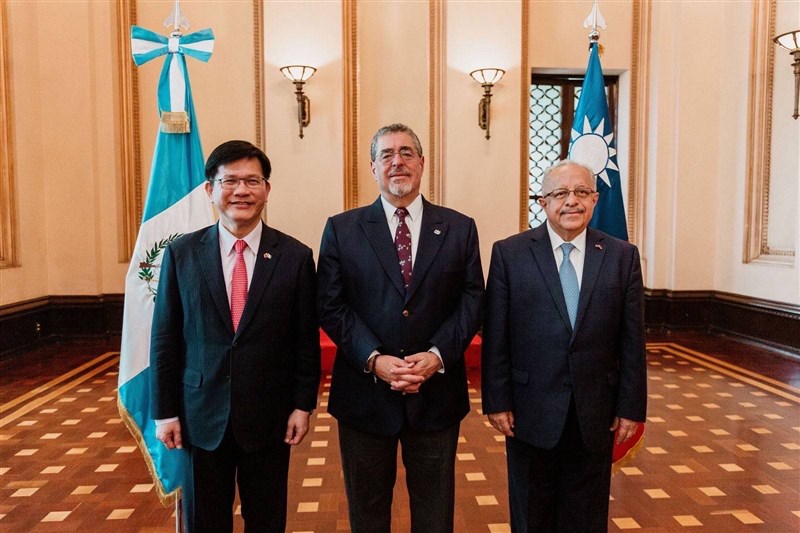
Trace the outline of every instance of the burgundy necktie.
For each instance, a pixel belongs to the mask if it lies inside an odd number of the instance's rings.
[[[395,235],[395,245],[403,279],[406,288],[410,285],[412,273],[412,261],[411,234],[410,230],[406,224],[405,219],[409,212],[404,208],[399,208],[395,211],[398,218],[398,224]]]
[[[237,240],[234,246],[236,253],[236,260],[232,275],[231,288],[231,312],[234,329],[235,332],[238,328],[239,322],[246,303],[247,295],[247,268],[244,259],[243,253],[248,244],[243,240]]]

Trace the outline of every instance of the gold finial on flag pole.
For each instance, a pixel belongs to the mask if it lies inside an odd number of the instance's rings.
[[[181,28],[188,30],[190,26],[189,20],[184,16],[180,7],[179,0],[175,0],[175,2],[173,10],[164,21],[164,27],[168,28],[172,26],[172,33],[181,34]]]
[[[598,30],[606,28],[606,23],[601,13],[600,12],[598,0],[594,0],[592,10],[583,23],[584,28],[591,29],[589,36],[590,48],[593,43],[598,43],[599,52],[602,52],[602,47],[599,43],[600,34]]]

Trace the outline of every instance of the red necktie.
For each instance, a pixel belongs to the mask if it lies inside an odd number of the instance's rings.
[[[236,253],[236,260],[232,275],[231,288],[231,312],[234,329],[234,331],[238,329],[239,322],[246,303],[247,295],[247,270],[243,254],[244,249],[248,246],[244,240],[237,240],[234,246]]]
[[[412,268],[411,232],[405,222],[405,218],[409,212],[404,208],[399,208],[395,211],[399,221],[396,229],[395,238],[395,245],[405,287],[407,288],[411,282]]]

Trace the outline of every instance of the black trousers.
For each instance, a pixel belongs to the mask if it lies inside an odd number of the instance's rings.
[[[233,506],[237,481],[246,533],[284,533],[286,524],[287,488],[290,447],[283,442],[284,433],[277,431],[268,445],[258,450],[250,452],[244,451],[235,440],[229,425],[220,445],[216,450],[208,451],[195,447],[191,448],[191,479],[184,484],[183,497],[184,524],[186,533],[224,533],[233,531]]]
[[[406,471],[406,482],[409,495],[412,533],[453,533],[454,495],[455,491],[454,468],[460,423],[443,430],[434,432],[416,432],[405,426],[397,436],[386,437],[360,432],[339,423],[339,439],[347,498],[351,531],[355,533],[389,533],[391,529],[391,507],[397,469],[397,445],[401,446],[402,461]]]
[[[509,492],[512,532],[517,533],[533,532],[584,533],[598,533],[607,531],[613,443],[614,433],[609,431],[608,451],[595,452],[586,450],[581,435],[573,400],[570,405],[566,423],[559,441],[553,449],[537,448],[515,438],[506,439]]]

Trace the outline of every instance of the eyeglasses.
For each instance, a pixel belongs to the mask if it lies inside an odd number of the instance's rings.
[[[552,197],[557,200],[563,200],[567,199],[570,193],[574,193],[575,196],[580,199],[585,199],[598,192],[588,188],[580,187],[575,189],[556,189],[547,194],[543,195],[542,198]]]
[[[411,161],[417,157],[416,153],[413,149],[409,148],[402,148],[398,151],[384,150],[377,156],[381,163],[388,164],[394,160],[395,156],[399,154],[403,161],[407,162]]]
[[[224,190],[234,190],[238,187],[240,182],[244,182],[247,188],[254,189],[260,187],[265,180],[259,177],[250,177],[246,178],[214,178],[214,181],[218,182]]]

